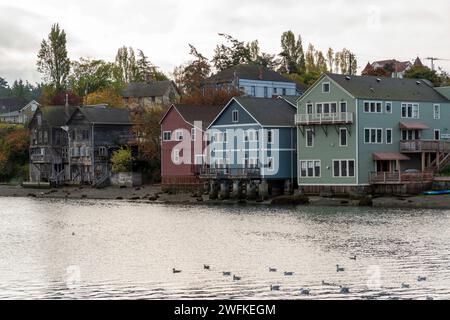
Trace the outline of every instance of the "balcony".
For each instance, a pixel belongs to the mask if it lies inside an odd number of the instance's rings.
[[[200,172],[200,178],[205,179],[211,179],[215,180],[222,179],[255,179],[260,177],[261,172],[260,168],[202,168]]]
[[[400,152],[405,153],[416,153],[429,152],[433,153],[436,152],[446,153],[450,153],[450,141],[428,140],[413,140],[409,141],[400,141]]]
[[[31,157],[30,158],[31,162],[36,163],[52,163],[53,161],[53,159],[51,155],[33,154],[29,156]]]
[[[297,126],[314,125],[322,125],[345,124],[352,124],[354,121],[354,114],[350,112],[342,112],[338,113],[333,113],[311,114],[297,114],[295,118],[295,122]]]
[[[393,172],[370,172],[370,184],[377,185],[395,184],[418,183],[427,183],[432,182],[434,178],[434,174],[431,172],[420,172],[408,173],[404,172],[400,173],[397,171]]]

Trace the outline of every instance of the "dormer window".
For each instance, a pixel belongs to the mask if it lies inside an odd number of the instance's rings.
[[[232,122],[234,123],[238,123],[239,121],[239,112],[238,110],[234,110],[232,113]]]
[[[328,82],[326,82],[322,84],[322,92],[325,93],[329,93],[330,91],[330,83]]]

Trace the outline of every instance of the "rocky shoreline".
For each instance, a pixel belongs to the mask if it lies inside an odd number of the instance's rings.
[[[24,188],[20,186],[6,185],[0,185],[0,197],[23,197],[51,199],[70,199],[74,200],[79,199],[125,201],[145,203],[185,205],[234,205],[238,204],[243,205],[272,205],[276,206],[291,205],[336,206],[344,207],[371,206],[381,208],[397,208],[434,209],[450,210],[450,195],[435,196],[385,197],[374,197],[376,198],[364,197],[359,199],[349,198],[336,198],[293,196],[283,196],[263,201],[237,200],[211,200],[205,195],[201,195],[193,193],[163,193],[159,185],[153,185],[134,188],[127,188],[111,187],[100,189],[88,187],[67,187],[48,189]]]

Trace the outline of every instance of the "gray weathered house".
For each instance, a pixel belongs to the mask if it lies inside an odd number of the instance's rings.
[[[130,83],[122,92],[122,96],[124,100],[124,104],[131,110],[142,109],[146,110],[162,106],[169,106],[180,101],[180,93],[177,87],[173,81],[168,80],[166,81],[157,81],[145,83]]]
[[[69,133],[69,152],[70,180],[71,183],[81,184],[85,183],[95,185],[99,185],[107,183],[111,174],[111,157],[113,152],[128,144],[133,139],[132,128],[132,123],[129,110],[123,109],[115,109],[103,107],[78,107],[67,122]]]
[[[75,111],[76,107],[52,106],[48,107],[38,107],[28,125],[31,135],[30,147],[29,151],[30,155],[30,182],[48,182],[56,184],[64,182],[69,175],[68,156],[68,138],[65,129],[66,122]]]

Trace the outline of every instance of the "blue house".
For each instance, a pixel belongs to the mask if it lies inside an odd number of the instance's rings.
[[[275,96],[300,96],[307,88],[262,65],[246,65],[242,64],[224,70],[203,81],[202,88],[224,89],[229,91],[234,90],[242,92],[246,96],[262,98],[271,98]]]
[[[207,153],[209,166],[203,173],[202,177],[210,182],[210,190],[213,194],[218,191],[219,198],[227,198],[230,192],[235,197],[239,197],[241,191],[245,190],[247,198],[257,193],[262,197],[282,191],[291,193],[297,176],[296,159],[296,128],[294,123],[296,107],[284,99],[270,99],[247,97],[235,97],[227,104],[208,128],[208,134],[211,142]]]

